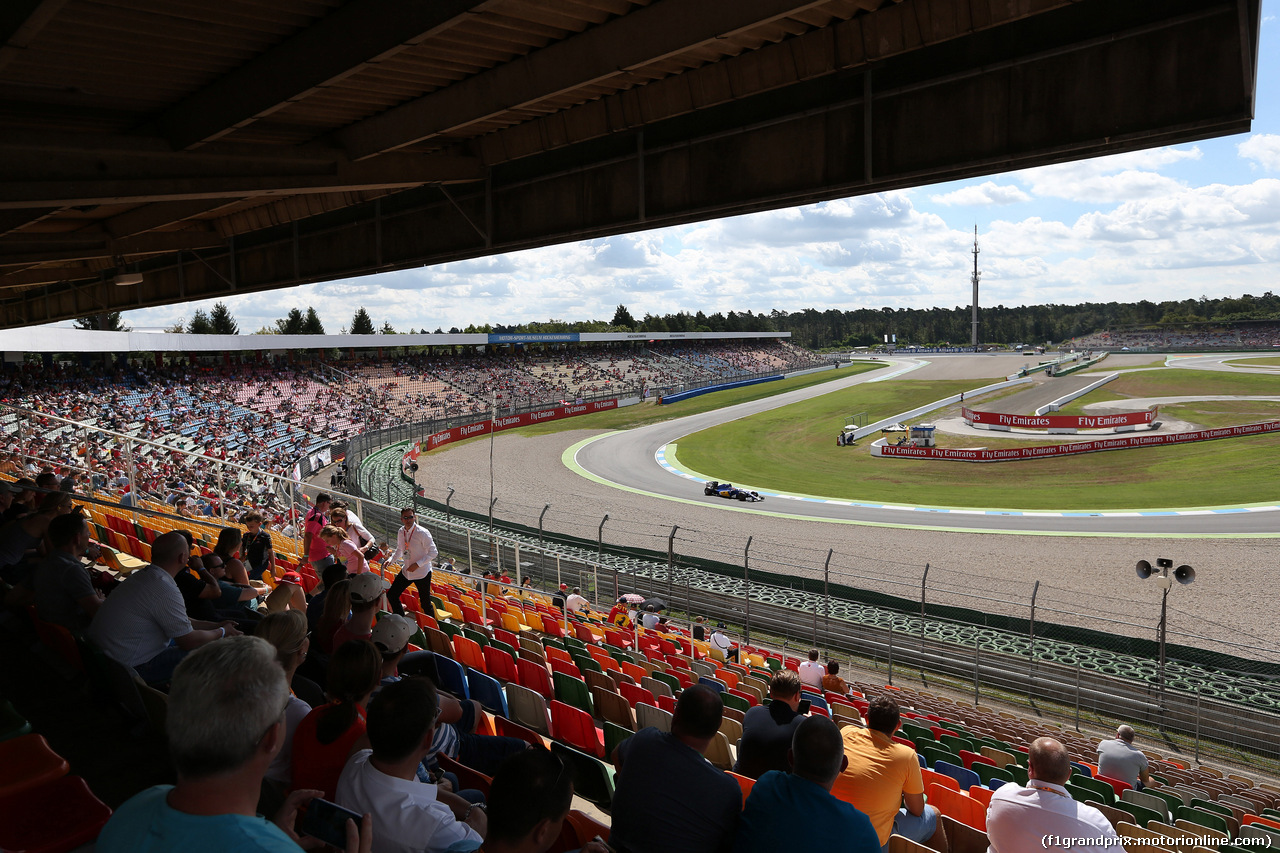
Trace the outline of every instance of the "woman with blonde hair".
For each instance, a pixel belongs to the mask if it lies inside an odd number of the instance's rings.
[[[368,572],[370,569],[367,561],[359,547],[348,538],[345,529],[329,524],[322,528],[319,535],[339,563],[345,563],[349,576]]]

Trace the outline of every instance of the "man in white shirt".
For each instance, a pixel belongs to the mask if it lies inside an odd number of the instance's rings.
[[[131,667],[149,684],[162,684],[169,681],[176,666],[189,651],[226,636],[234,636],[240,633],[232,620],[216,623],[190,619],[175,579],[178,573],[186,570],[189,548],[185,538],[175,531],[158,536],[152,546],[152,564],[132,573],[102,604],[95,614],[86,636],[114,660]]]
[[[740,651],[724,633],[726,625],[722,622],[717,625],[710,638],[710,645],[714,648],[722,652],[726,661],[738,661]]]
[[[1106,853],[1122,848],[1120,840],[1109,821],[1097,809],[1074,800],[1062,785],[1070,779],[1072,767],[1066,748],[1054,738],[1042,737],[1033,742],[1028,751],[1029,786],[1023,787],[1010,782],[1002,786],[993,794],[987,815],[987,831],[990,853],[1024,853],[1035,850],[1057,850],[1075,853]]]
[[[580,588],[574,587],[566,600],[566,607],[571,612],[582,612],[589,611],[589,602],[580,592]]]
[[[386,594],[395,613],[403,615],[404,609],[399,596],[412,582],[417,590],[423,612],[427,612],[431,594],[431,575],[434,560],[438,555],[438,550],[430,533],[426,528],[418,524],[412,507],[404,507],[401,511],[402,527],[397,532],[397,546],[395,551],[387,560],[392,563],[398,563],[403,566]]]
[[[826,669],[819,661],[819,653],[817,649],[811,649],[808,654],[808,660],[801,662],[798,669],[802,685],[810,688],[817,692],[822,693],[822,678],[826,673]]]
[[[463,841],[474,842],[477,847],[487,831],[487,817],[483,805],[472,805],[456,795],[439,791],[436,785],[419,781],[417,773],[420,761],[431,749],[439,705],[435,687],[424,678],[408,678],[385,686],[370,703],[366,717],[367,734],[372,750],[358,750],[347,762],[335,790],[338,804],[355,812],[371,814],[375,828],[372,853],[443,853],[452,845]]]

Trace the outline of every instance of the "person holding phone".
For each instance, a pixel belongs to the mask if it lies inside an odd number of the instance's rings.
[[[115,811],[95,843],[101,853],[223,853],[228,850],[297,853],[302,849],[296,823],[300,809],[313,800],[319,791],[295,790],[271,822],[255,813],[262,779],[285,738],[285,708],[290,691],[273,646],[258,637],[241,636],[215,641],[191,653],[174,671],[166,724],[170,752],[177,774],[177,785],[159,785],[137,794]],[[373,821],[366,813],[357,828],[353,822],[344,823],[346,853],[372,853]]]

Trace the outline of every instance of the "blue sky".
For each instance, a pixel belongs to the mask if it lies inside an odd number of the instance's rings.
[[[225,300],[245,333],[270,324],[293,307],[315,306],[330,333],[340,331],[363,305],[378,326],[388,320],[399,331],[476,324],[611,318],[616,304],[627,304],[632,314],[743,310],[968,306],[973,227],[980,233],[983,305],[1182,299],[1275,291],[1280,283],[1280,0],[1265,0],[1255,115],[1252,132],[1219,139],[646,232]],[[187,318],[208,302],[132,311],[124,319],[135,328],[163,327]]]

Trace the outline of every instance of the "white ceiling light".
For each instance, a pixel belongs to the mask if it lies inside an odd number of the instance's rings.
[[[140,285],[143,281],[143,277],[140,273],[134,272],[122,272],[116,274],[113,278],[114,284],[118,286],[129,286]]]

